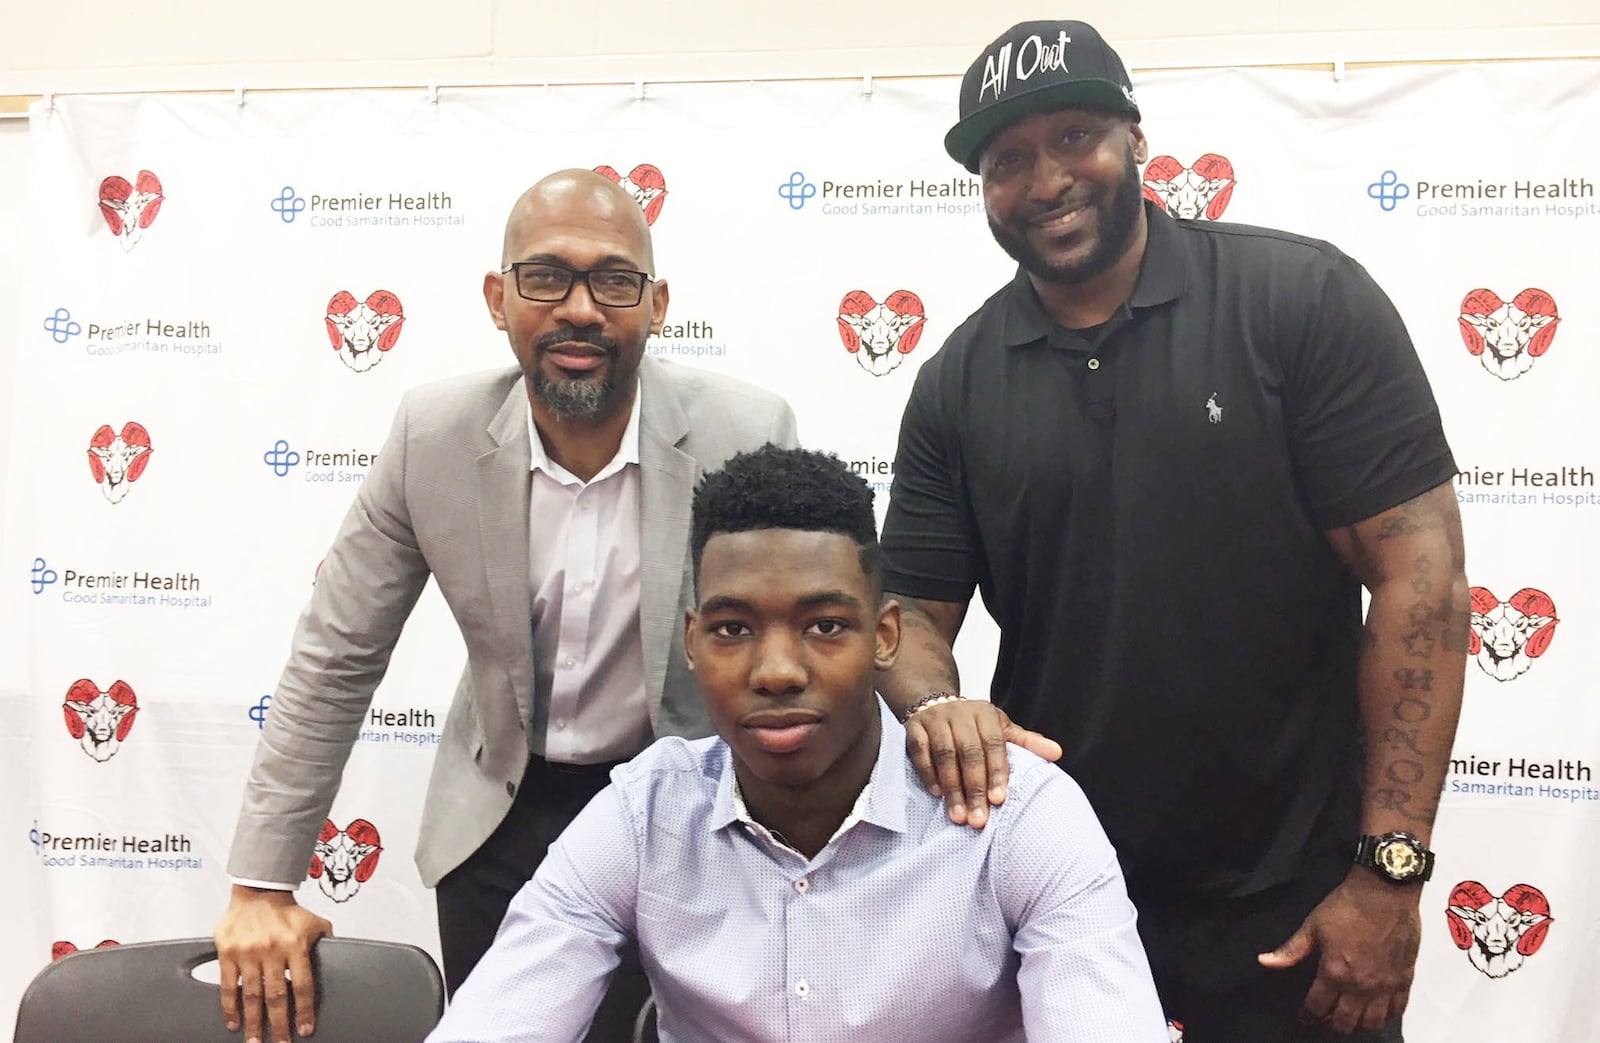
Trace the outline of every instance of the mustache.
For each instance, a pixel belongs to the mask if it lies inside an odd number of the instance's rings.
[[[557,344],[566,343],[582,343],[597,347],[612,355],[617,355],[616,341],[592,328],[579,328],[570,324],[562,324],[533,343],[536,350],[545,350]]]
[[[1031,204],[1018,215],[1023,220],[1030,223],[1056,216],[1066,211],[1082,207],[1094,201],[1092,193],[1086,192],[1074,192],[1069,190],[1050,202]]]

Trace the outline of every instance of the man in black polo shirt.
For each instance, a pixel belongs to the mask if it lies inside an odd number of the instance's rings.
[[[1187,1043],[1277,1043],[1357,1032],[1362,1040],[1398,1040],[1419,940],[1418,893],[1433,863],[1428,843],[1460,704],[1469,613],[1452,459],[1431,392],[1399,315],[1362,267],[1329,244],[1269,229],[1176,220],[1140,199],[1146,143],[1125,67],[1088,24],[1030,21],[1000,36],[967,72],[946,151],[981,178],[991,229],[1021,268],[921,369],[903,419],[884,544],[887,586],[907,607],[901,659],[881,691],[908,718],[908,744],[926,783],[944,794],[953,820],[979,827],[1004,795],[1006,738],[1058,757],[1088,793],[1119,851],[1168,1016],[1184,1025]],[[1003,632],[992,703],[961,700],[951,648],[975,585]],[[1363,626],[1361,587],[1372,600]]]

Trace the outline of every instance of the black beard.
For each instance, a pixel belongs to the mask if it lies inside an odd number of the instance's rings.
[[[547,379],[537,365],[537,356],[550,346],[560,343],[571,342],[590,344],[605,351],[611,364],[615,366],[619,355],[615,341],[598,333],[564,324],[543,337],[534,345],[536,361],[531,377],[534,392],[557,420],[574,419],[591,419],[607,413],[616,396],[616,387],[610,376],[598,381],[577,378]]]
[[[1142,185],[1137,164],[1130,150],[1124,175],[1118,183],[1107,206],[1099,210],[1099,237],[1087,255],[1074,263],[1051,265],[1022,237],[1016,236],[989,217],[989,228],[997,243],[1028,273],[1045,282],[1070,285],[1082,284],[1109,269],[1121,255],[1133,237],[1142,205]],[[1062,203],[1058,200],[1043,208],[1041,212],[1057,209]]]

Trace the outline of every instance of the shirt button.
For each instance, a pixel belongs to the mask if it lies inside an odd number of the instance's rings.
[[[563,731],[567,725],[566,720],[559,720],[555,722],[554,726],[557,731]]]
[[[1100,361],[1096,358],[1090,358],[1087,363],[1088,368],[1091,370],[1097,370],[1100,366]]]
[[[803,894],[808,893],[810,886],[808,878],[800,878],[794,882],[794,887],[797,892]]]
[[[794,986],[794,991],[797,996],[801,998],[805,998],[809,995],[810,989],[809,984],[803,979],[797,981]]]
[[[575,660],[569,657],[564,662],[564,666],[569,669],[575,667]]]

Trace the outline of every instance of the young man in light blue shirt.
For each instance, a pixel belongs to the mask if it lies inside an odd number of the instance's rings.
[[[558,840],[536,874],[513,901],[494,945],[454,998],[431,1043],[572,1043],[582,1038],[624,945],[636,940],[655,995],[661,1040],[830,1043],[1024,1040],[1166,1043],[1167,1033],[1116,856],[1079,788],[1056,767],[1014,747],[1008,798],[982,832],[951,826],[904,756],[904,729],[874,693],[874,676],[892,666],[901,637],[899,605],[883,597],[871,490],[832,455],[768,447],[733,458],[696,489],[692,534],[697,600],[684,621],[686,650],[719,737],[695,741],[662,739],[623,767]]]

